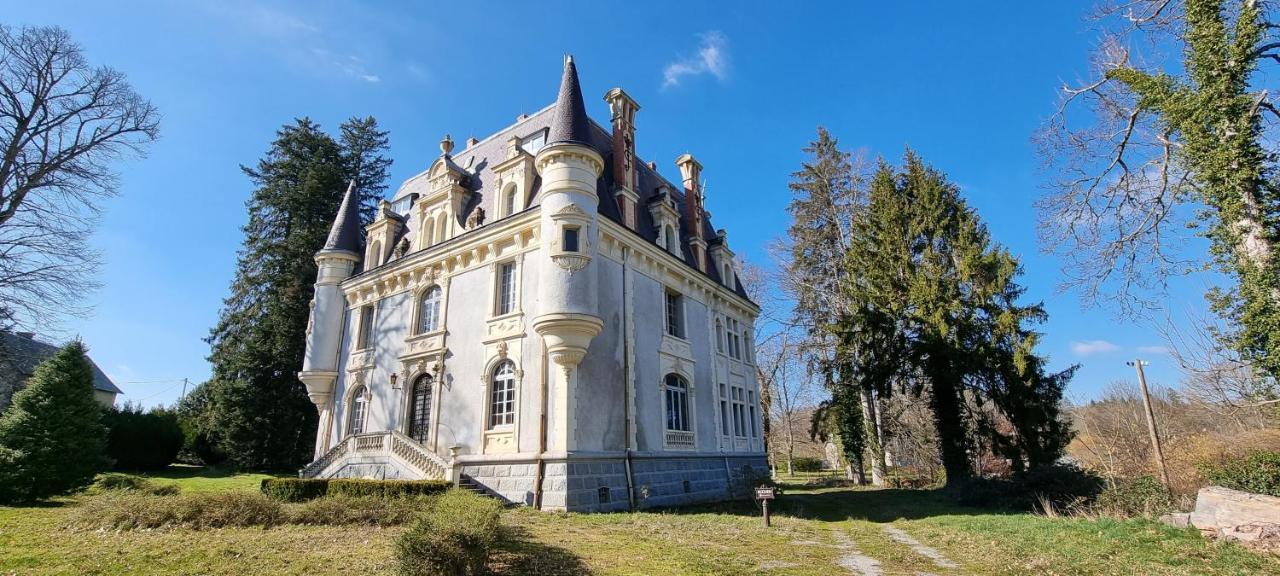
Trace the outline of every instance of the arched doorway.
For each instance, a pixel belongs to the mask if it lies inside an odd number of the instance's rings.
[[[416,379],[411,390],[408,433],[411,438],[420,443],[426,443],[429,435],[432,403],[432,377],[428,374],[423,374]]]

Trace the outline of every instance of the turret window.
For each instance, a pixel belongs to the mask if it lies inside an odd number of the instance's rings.
[[[432,286],[421,293],[418,309],[418,315],[417,334],[423,334],[435,331],[439,328],[442,294],[440,286]]]
[[[566,252],[579,252],[579,244],[580,228],[573,226],[566,226],[563,231],[563,237],[562,250]]]

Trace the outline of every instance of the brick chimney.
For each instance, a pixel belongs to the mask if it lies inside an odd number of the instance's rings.
[[[604,100],[610,105],[612,132],[612,173],[614,184],[614,193],[623,222],[629,228],[634,230],[637,225],[637,217],[636,213],[638,200],[635,163],[635,115],[640,107],[633,99],[620,88],[615,87],[606,93]]]
[[[704,215],[700,173],[702,168],[701,164],[690,154],[685,153],[676,159],[676,163],[681,173],[684,191],[687,217],[686,228],[690,246],[698,268],[706,272],[706,240],[703,236],[703,228],[702,224]]]

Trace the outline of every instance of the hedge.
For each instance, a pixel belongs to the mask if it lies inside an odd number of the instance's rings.
[[[442,493],[452,487],[452,483],[440,480],[392,480],[269,478],[263,480],[261,484],[262,493],[274,499],[285,502],[302,502],[325,496],[376,497],[389,498],[422,496]]]
[[[436,499],[411,527],[400,535],[396,543],[396,556],[398,563],[398,573],[402,576],[474,576],[486,573],[486,565],[492,551],[500,542],[502,535],[499,524],[501,505],[497,500],[481,496],[462,490],[451,490]]]

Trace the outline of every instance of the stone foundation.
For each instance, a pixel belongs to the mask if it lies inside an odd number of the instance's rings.
[[[632,497],[637,508],[665,507],[724,500],[749,495],[751,487],[743,480],[747,474],[768,475],[765,455],[708,455],[634,454],[631,459],[633,494],[628,491],[626,456],[614,454],[604,455],[573,455],[568,458],[546,459],[543,480],[542,509],[590,512],[626,511],[630,509]],[[460,467],[461,474],[491,492],[513,503],[533,505],[538,464],[536,460],[523,460],[466,462]]]

